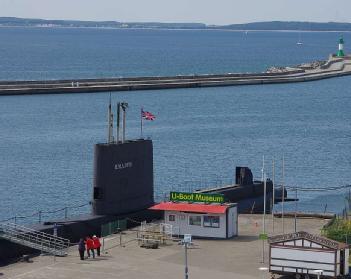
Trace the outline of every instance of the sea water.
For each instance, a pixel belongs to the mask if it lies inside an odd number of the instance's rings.
[[[147,91],[112,92],[112,102],[127,101],[130,106],[127,112],[127,139],[140,138],[140,107],[156,115],[156,121],[144,121],[144,136],[154,140],[155,191],[158,198],[171,190],[209,187],[233,183],[235,166],[249,166],[256,178],[261,179],[262,157],[265,156],[265,172],[272,179],[272,160],[275,159],[275,181],[282,184],[282,157],[285,161],[284,184],[317,191],[298,191],[298,210],[340,212],[345,205],[345,190],[325,191],[321,189],[351,184],[351,147],[351,76],[304,83]],[[337,47],[338,33],[325,33],[307,32],[303,34],[303,46],[296,45],[298,35],[293,32],[242,32],[187,30],[128,30],[94,29],[16,28],[0,28],[0,80],[66,79],[124,76],[141,76],[264,71],[267,67],[293,65],[309,61],[326,59]],[[0,219],[33,214],[31,221],[38,219],[37,212],[87,204],[92,197],[93,147],[95,143],[106,141],[109,93],[90,93],[86,94],[15,96],[0,96]],[[68,210],[70,214],[90,211],[89,205]],[[44,219],[64,215],[62,211],[55,214],[42,214]],[[344,34],[347,53],[347,43],[351,38],[350,34]],[[289,197],[294,197],[295,192],[289,192]]]

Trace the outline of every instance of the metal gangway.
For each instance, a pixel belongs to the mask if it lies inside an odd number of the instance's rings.
[[[11,223],[0,223],[0,238],[8,240],[14,243],[20,244],[31,248],[57,256],[67,256],[67,251],[70,245],[70,241],[67,239],[55,236],[23,226],[17,224]]]

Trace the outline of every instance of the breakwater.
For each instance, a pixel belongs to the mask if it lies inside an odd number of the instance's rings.
[[[187,75],[156,77],[115,78],[91,79],[59,80],[35,81],[4,81],[0,82],[0,95],[19,95],[42,94],[79,93],[119,91],[148,90],[205,87],[246,85],[270,84],[300,82],[312,81],[348,75],[351,75],[351,56],[347,56],[342,58],[330,56],[328,60],[322,63],[308,63],[293,67],[286,67],[275,70],[271,70],[261,73],[228,73],[220,75]]]

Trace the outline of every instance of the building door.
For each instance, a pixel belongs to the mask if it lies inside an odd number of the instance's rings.
[[[340,250],[340,275],[344,275],[345,273],[345,250]]]

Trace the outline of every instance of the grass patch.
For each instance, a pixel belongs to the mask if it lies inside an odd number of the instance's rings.
[[[331,223],[330,223],[322,229],[321,234],[326,237],[332,239],[336,241],[347,243],[351,243],[351,220],[347,220],[340,218],[334,218]]]

